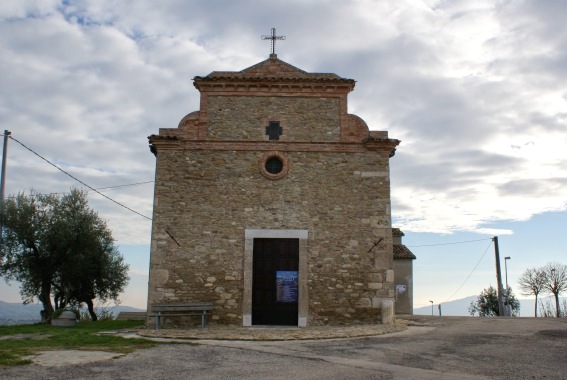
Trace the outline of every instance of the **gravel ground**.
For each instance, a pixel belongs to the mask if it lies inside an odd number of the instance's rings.
[[[84,364],[64,365],[57,367],[37,364],[0,369],[0,379],[58,379],[62,378],[87,379],[345,379],[567,379],[567,319],[438,317],[415,316],[411,318],[418,326],[409,327],[406,331],[373,337],[290,341],[242,341],[200,340],[195,344],[166,344],[112,359]]]

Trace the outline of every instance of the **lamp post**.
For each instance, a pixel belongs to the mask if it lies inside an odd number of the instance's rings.
[[[510,256],[506,256],[505,259],[505,271],[506,291],[506,307],[505,305],[506,311],[506,316],[511,316],[511,308],[509,302],[509,289],[508,285],[507,266],[507,260],[511,259],[511,257]]]
[[[429,301],[431,304],[431,314],[433,317],[434,313],[433,304],[434,302],[431,300]]]

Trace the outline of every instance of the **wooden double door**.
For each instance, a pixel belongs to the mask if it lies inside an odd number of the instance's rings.
[[[298,290],[299,270],[299,239],[272,239],[256,238],[253,244],[253,270],[252,303],[252,325],[298,325],[298,300],[299,294]]]

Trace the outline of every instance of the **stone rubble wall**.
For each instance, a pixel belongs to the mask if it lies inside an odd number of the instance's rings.
[[[394,298],[394,281],[390,208],[390,191],[388,157],[378,152],[352,153],[328,152],[282,152],[289,160],[289,173],[282,179],[270,180],[261,175],[258,164],[265,151],[164,150],[158,152],[149,295],[149,306],[155,302],[214,301],[213,323],[242,324],[244,233],[245,229],[307,229],[309,304],[309,325],[372,322],[379,321],[383,300]]]
[[[283,129],[282,141],[338,141],[340,137],[340,126],[339,107],[340,99],[336,97],[298,97],[264,96],[216,96],[208,95],[207,100],[207,138],[211,140],[218,140],[259,141],[269,139],[265,134],[265,129],[269,121],[280,121],[280,125]],[[309,120],[308,126],[305,121]]]

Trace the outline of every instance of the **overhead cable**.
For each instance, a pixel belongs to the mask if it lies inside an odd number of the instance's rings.
[[[136,186],[144,184],[153,183],[156,181],[144,181],[146,182],[141,182],[128,184],[112,186],[100,188],[95,189],[97,190],[108,190],[124,188]],[[35,196],[46,196],[57,195],[68,194],[68,192],[54,192],[50,193],[42,193],[32,194]],[[11,199],[15,198],[15,196],[9,196],[5,198]],[[88,191],[88,193],[92,192],[93,191]]]
[[[467,277],[459,287],[451,296],[446,298],[446,302],[456,295],[465,284],[471,276],[473,274],[488,251],[493,242],[490,238],[491,241],[478,261],[475,266]]]
[[[432,244],[426,245],[410,246],[406,246],[409,248],[426,247],[435,246],[452,245],[457,244],[461,244],[475,242],[483,241],[488,240],[492,240],[492,238],[484,238],[486,239],[471,240],[467,241],[463,241],[447,243]]]
[[[92,191],[104,197],[118,205],[140,216],[149,220],[153,220],[151,218],[146,216],[111,198],[72,175],[63,169],[56,165],[27,146],[10,135],[9,138],[13,140],[19,144],[23,147],[51,165],[65,174],[83,185]]]

